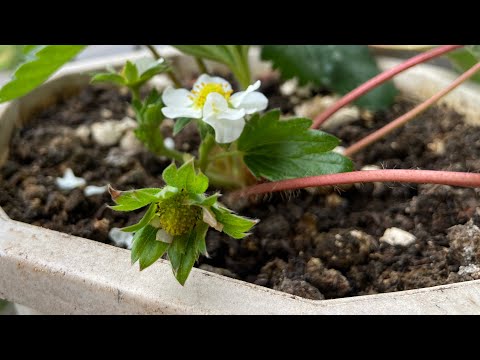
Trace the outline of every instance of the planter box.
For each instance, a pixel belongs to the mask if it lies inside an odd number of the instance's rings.
[[[480,314],[480,280],[422,289],[383,294],[319,301],[305,299],[197,269],[193,269],[185,287],[180,286],[173,277],[168,262],[161,260],[142,272],[130,264],[130,251],[11,220],[0,208],[0,297],[33,308],[41,313],[50,314]],[[13,127],[20,125],[36,109],[54,102],[58,96],[66,91],[74,91],[87,84],[89,77],[86,73],[104,68],[107,64],[120,66],[125,60],[140,57],[142,52],[125,56],[75,63],[61,70],[52,80],[26,97],[0,107],[0,163],[7,158],[8,143]],[[451,82],[455,75],[445,70],[426,65],[421,65],[396,78],[397,87],[406,95],[420,100],[428,97]],[[441,101],[466,116],[466,120],[473,124],[480,124],[480,89],[473,85],[464,85]],[[194,71],[191,60],[168,48],[165,55],[185,71]],[[380,66],[385,69],[397,64],[396,59],[379,59]],[[254,68],[261,72],[268,66],[257,61],[254,55]]]

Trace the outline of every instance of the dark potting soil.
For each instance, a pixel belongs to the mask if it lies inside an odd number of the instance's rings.
[[[197,267],[311,299],[333,298],[419,288],[480,278],[480,219],[478,190],[435,185],[376,184],[355,185],[335,191],[302,190],[291,193],[273,194],[252,200],[246,204],[228,204],[243,215],[260,219],[251,236],[241,240],[235,240],[213,230],[208,232],[207,245],[210,258],[201,258]],[[70,168],[90,185],[102,186],[108,183],[120,190],[162,186],[161,173],[170,162],[152,155],[135,145],[130,134],[110,146],[98,146],[87,130],[92,123],[123,119],[128,113],[128,96],[110,88],[97,86],[87,88],[77,96],[60,102],[33,117],[25,127],[16,130],[11,143],[9,159],[0,170],[0,205],[12,219],[107,243],[109,229],[136,223],[143,213],[119,213],[106,208],[111,202],[108,194],[85,197],[82,189],[59,191],[54,179],[62,176],[65,169]],[[368,164],[386,168],[413,168],[464,171],[478,171],[480,167],[480,129],[464,125],[460,115],[441,107],[430,109],[408,125],[358,154],[354,159],[357,170]],[[360,119],[334,132],[346,146],[412,108],[413,103],[400,99],[390,110]],[[392,245],[380,239],[386,230],[393,227],[402,229],[417,237],[409,246]],[[188,151],[195,147],[199,140],[194,128],[188,126],[175,140],[176,148]],[[291,110],[292,105],[267,83],[265,89],[273,107],[282,107],[283,112]],[[172,122],[166,120],[161,128],[165,136],[171,135]]]

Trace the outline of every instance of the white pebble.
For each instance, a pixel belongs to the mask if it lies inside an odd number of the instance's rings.
[[[85,125],[80,125],[75,131],[75,135],[79,138],[80,138],[82,142],[87,142],[89,139],[91,132],[90,128],[89,127]]]
[[[479,267],[475,264],[470,264],[467,266],[460,266],[459,269],[458,274],[462,276],[465,275],[480,276],[480,267]]]
[[[88,197],[96,195],[100,195],[106,192],[107,190],[107,186],[100,186],[88,185],[84,190],[84,194],[87,198]]]
[[[380,241],[387,243],[393,246],[408,246],[412,244],[416,241],[416,237],[412,234],[399,228],[393,227],[386,230],[383,235],[380,239]]]
[[[280,93],[286,96],[290,96],[294,94],[297,89],[298,85],[298,80],[297,78],[293,78],[284,82],[280,87]]]
[[[107,109],[102,109],[101,112],[101,116],[106,119],[111,118],[113,116],[113,112],[111,110]]]
[[[120,148],[128,155],[134,155],[142,151],[143,147],[142,143],[138,140],[133,131],[129,130],[122,138],[120,142]]]
[[[171,150],[175,148],[175,143],[173,139],[169,137],[168,137],[164,139],[164,145],[166,148]]]
[[[331,151],[342,155],[345,153],[346,148],[342,146],[338,146],[336,147]]]
[[[93,139],[101,146],[113,146],[119,142],[124,132],[128,130],[136,127],[136,121],[128,117],[126,117],[120,121],[110,120],[99,122],[94,123],[91,127],[92,135]]]
[[[109,232],[108,236],[115,246],[120,247],[126,247],[127,249],[131,249],[132,245],[133,238],[133,234],[128,232],[121,231],[120,228],[112,228]]]
[[[72,190],[78,187],[81,187],[86,185],[86,180],[80,177],[76,177],[73,172],[71,168],[67,168],[64,173],[63,177],[57,177],[55,181],[57,186],[62,190]]]

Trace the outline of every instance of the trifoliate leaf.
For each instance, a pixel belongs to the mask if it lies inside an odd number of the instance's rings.
[[[329,151],[335,148],[339,142],[337,138],[322,131],[309,129],[312,123],[311,119],[297,118],[285,120],[280,120],[280,114],[279,110],[273,110],[263,116],[255,115],[247,123],[241,136],[238,141],[238,150],[244,153],[244,162],[256,177],[263,177],[269,180],[278,180],[349,171],[353,169],[352,161],[338,154]]]
[[[162,174],[162,176],[166,184],[191,193],[196,194],[203,194],[208,188],[208,178],[202,173],[200,171],[196,174],[194,166],[193,161],[189,161],[184,163],[181,167],[177,169],[176,165],[173,163],[166,168]]]

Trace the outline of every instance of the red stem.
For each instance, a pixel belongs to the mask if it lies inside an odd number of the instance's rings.
[[[316,129],[322,124],[331,116],[339,110],[350,103],[374,88],[389,80],[396,75],[416,65],[427,61],[459,48],[464,45],[444,45],[418,55],[392,68],[387,70],[364,83],[344,96],[315,118],[311,128]]]
[[[480,63],[477,63],[453,82],[446,88],[442,90],[427,100],[393,121],[385,126],[376,131],[353,144],[345,150],[344,155],[346,156],[350,156],[376,141],[384,137],[396,129],[402,126],[417,116],[448,93],[453,90],[467,80],[477,72],[480,71]]]
[[[323,175],[301,178],[277,181],[254,185],[241,190],[236,191],[231,195],[240,197],[290,190],[300,189],[308,187],[330,186],[334,185],[358,183],[379,182],[421,183],[437,184],[468,187],[480,187],[480,174],[472,173],[426,170],[408,170],[389,169],[385,170],[357,171],[352,172]]]

